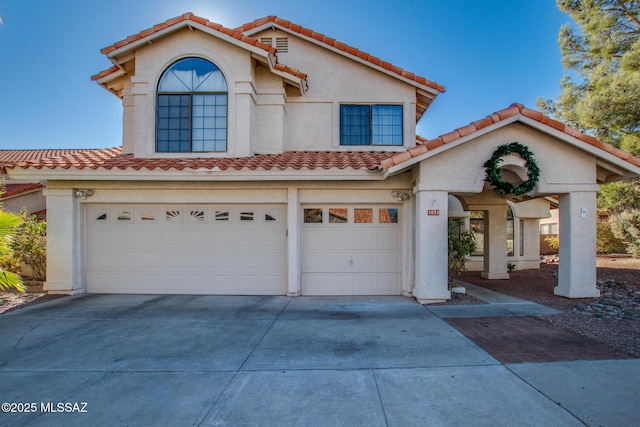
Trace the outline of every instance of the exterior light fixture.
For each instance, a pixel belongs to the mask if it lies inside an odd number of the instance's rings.
[[[88,190],[75,190],[74,194],[76,198],[77,197],[83,199],[81,200],[86,200],[86,199],[94,194],[94,191],[90,189],[86,189]]]
[[[400,191],[392,191],[391,193],[392,197],[398,198],[396,199],[400,201],[405,201],[409,199],[410,197],[408,193]]]

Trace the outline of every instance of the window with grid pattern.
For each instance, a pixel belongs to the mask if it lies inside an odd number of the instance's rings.
[[[157,103],[157,121],[156,148],[157,152],[224,152],[227,148],[227,88],[226,81],[220,70],[212,63],[200,58],[186,58],[176,62],[163,73],[158,86]]]
[[[340,144],[349,146],[354,145],[403,145],[403,109],[401,105],[352,105],[344,104],[340,106]]]

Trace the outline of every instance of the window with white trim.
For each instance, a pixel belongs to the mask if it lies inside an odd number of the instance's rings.
[[[227,150],[227,86],[225,78],[217,66],[203,58],[185,58],[174,63],[163,74],[158,84],[157,97],[156,152],[223,152]]]
[[[340,145],[344,146],[363,145],[382,145],[401,146],[403,143],[403,109],[402,105],[366,105],[344,104],[340,106]]]

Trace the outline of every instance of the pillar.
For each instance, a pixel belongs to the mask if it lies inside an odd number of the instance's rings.
[[[500,205],[494,205],[485,211],[484,250],[484,269],[480,277],[487,279],[508,279],[509,275],[507,271],[507,259],[506,226],[508,205],[505,203]]]
[[[451,298],[448,287],[448,193],[444,191],[428,191],[420,190],[416,192],[415,213],[415,221],[416,225],[415,236],[415,281],[413,295],[419,303],[424,303],[440,302]]]
[[[560,237],[558,279],[558,285],[554,290],[554,294],[570,298],[587,298],[600,296],[597,287],[596,262],[596,192],[592,191],[584,192],[573,192],[559,196],[559,229]]]
[[[75,294],[85,292],[84,287],[82,265],[83,258],[82,249],[82,219],[80,202],[74,195],[74,191],[70,189],[61,190],[51,189],[45,189],[44,193],[46,197],[47,219],[47,275],[44,290],[54,294]]]
[[[300,283],[300,225],[299,202],[298,188],[288,188],[287,219],[287,267],[288,271],[287,278],[287,295],[292,296],[297,296],[301,294]]]

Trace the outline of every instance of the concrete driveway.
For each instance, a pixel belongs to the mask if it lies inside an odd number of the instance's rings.
[[[89,295],[59,300],[0,316],[0,401],[9,403],[0,414],[0,425],[122,425],[285,426],[536,425],[621,425],[633,421],[640,389],[627,379],[640,376],[639,360],[502,365],[423,306],[404,297],[356,297],[322,298],[186,296]],[[630,412],[626,415],[623,408],[602,409],[610,397],[613,402],[628,402]],[[594,399],[590,387],[606,387],[607,399]]]

